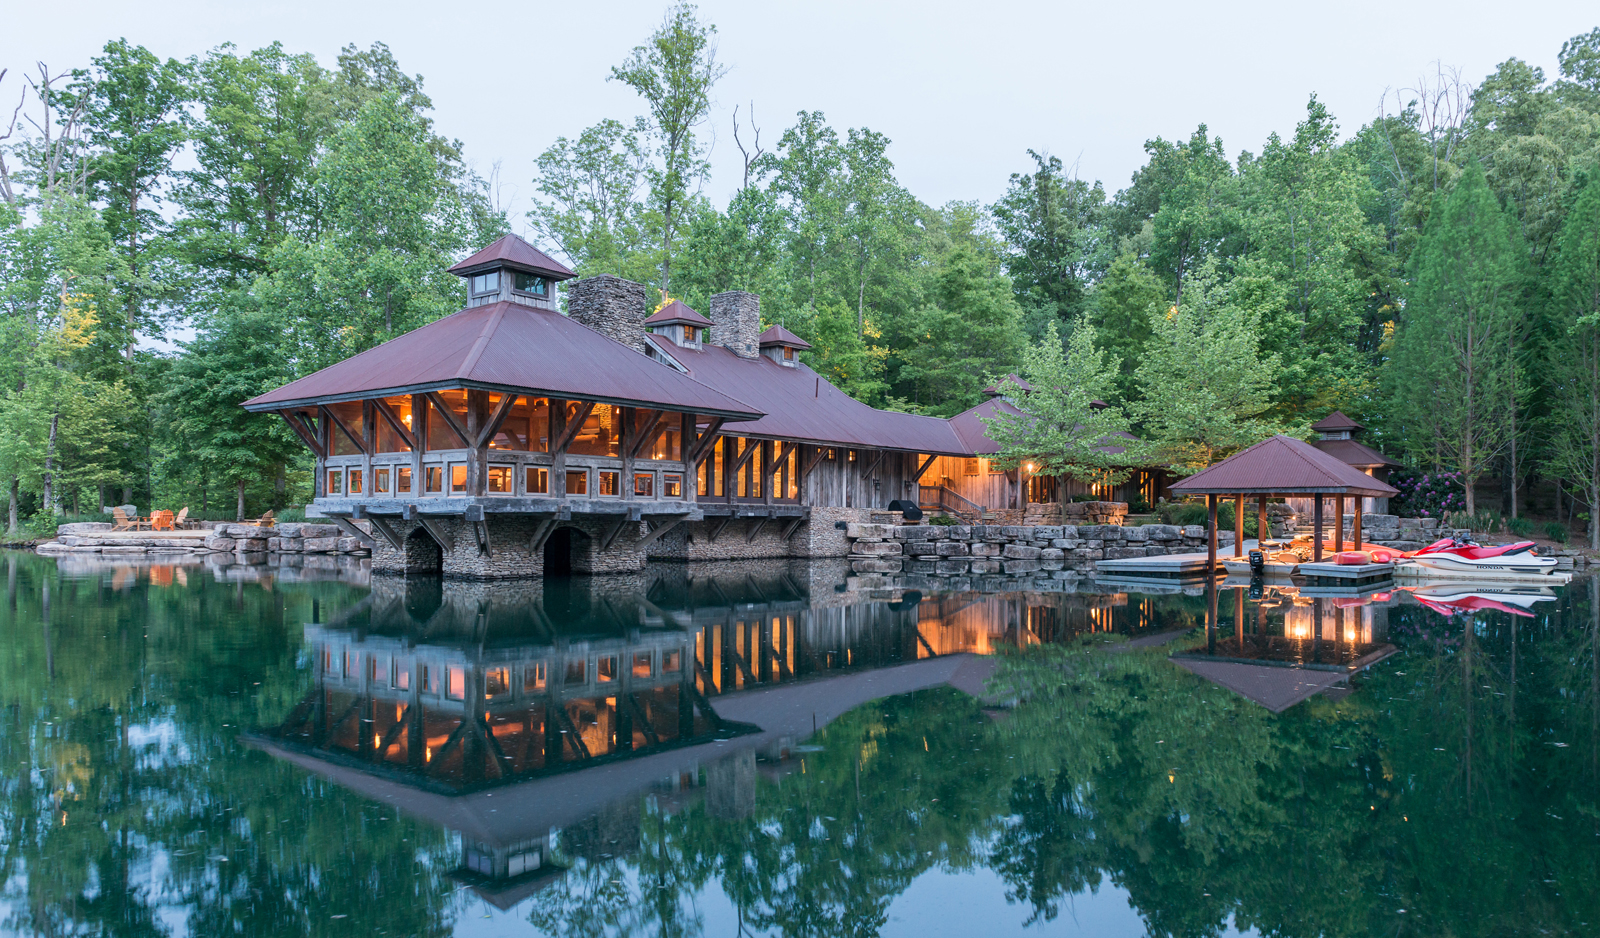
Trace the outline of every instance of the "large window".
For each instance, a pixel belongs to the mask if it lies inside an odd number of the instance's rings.
[[[640,453],[641,458],[655,460],[668,460],[677,461],[682,459],[682,415],[677,413],[662,414],[654,422],[648,421],[648,414],[635,411],[635,432],[640,435],[656,433],[649,447]]]
[[[489,494],[509,495],[514,493],[514,467],[507,465],[490,465],[487,470],[487,490]]]
[[[409,452],[410,448],[387,419],[378,413],[375,417],[377,451],[381,453],[396,453]],[[378,403],[386,406],[408,430],[414,426],[410,396],[397,396],[384,399]]]
[[[547,494],[549,483],[549,470],[545,468],[526,467],[525,494]]]
[[[548,296],[548,281],[537,275],[517,271],[514,275],[513,286],[515,290],[541,297]]]
[[[326,405],[329,411],[333,413],[343,425],[358,439],[363,439],[363,405],[358,401],[348,401]],[[361,455],[361,450],[346,432],[335,425],[332,430],[334,456]]]
[[[427,447],[431,451],[466,448],[468,444],[454,433],[442,415],[432,413],[428,422]],[[467,423],[467,391],[460,389],[448,389],[437,392],[459,425],[465,429]]]
[[[490,448],[517,451],[547,452],[549,447],[549,408],[547,398],[520,397],[512,407],[500,430],[489,444]],[[491,393],[489,397],[491,414],[499,405],[502,396]]]
[[[616,457],[620,455],[623,409],[618,406],[606,404],[596,404],[568,448],[568,452],[575,455]],[[576,402],[568,402],[568,421],[575,418],[580,405]]]

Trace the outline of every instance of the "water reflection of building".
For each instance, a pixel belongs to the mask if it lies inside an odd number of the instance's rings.
[[[1308,597],[1292,586],[1273,586],[1254,591],[1243,585],[1220,590],[1222,602],[1210,605],[1204,644],[1172,655],[1175,662],[1189,670],[1230,689],[1277,713],[1315,695],[1346,684],[1350,675],[1383,659],[1397,650],[1388,640],[1388,608],[1396,602],[1391,592],[1374,592],[1352,597]]]
[[[978,695],[991,668],[982,655],[1000,647],[1060,640],[1078,632],[1154,628],[1151,600],[1130,601],[1125,594],[879,595],[839,592],[827,571],[803,560],[675,566],[652,578],[548,580],[519,584],[376,578],[369,601],[334,623],[306,625],[307,649],[317,671],[313,687],[280,724],[253,737],[258,746],[337,782],[459,832],[464,847],[460,876],[492,902],[514,902],[552,876],[556,830],[564,853],[626,854],[632,816],[616,812],[648,790],[661,800],[705,798],[707,810],[723,817],[741,817],[752,809],[758,765],[781,765],[798,741],[851,709],[878,698],[949,684]]]

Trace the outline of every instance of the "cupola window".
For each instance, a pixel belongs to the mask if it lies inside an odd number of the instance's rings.
[[[472,296],[477,296],[500,292],[500,271],[496,270],[485,273],[473,275],[470,279]]]
[[[693,343],[698,341],[699,330],[697,326],[691,325],[683,325],[683,335],[685,343]]]
[[[516,272],[513,286],[517,291],[531,294],[542,298],[548,295],[548,280],[535,274]]]

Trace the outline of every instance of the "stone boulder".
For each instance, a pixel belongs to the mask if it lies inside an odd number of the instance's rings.
[[[56,528],[58,535],[82,535],[113,531],[114,524],[110,522],[80,522],[60,525]]]
[[[231,552],[235,550],[236,544],[235,540],[231,538],[214,534],[204,539],[204,546],[209,550],[225,552]]]
[[[337,551],[339,537],[303,537],[303,551],[311,553],[330,552]]]

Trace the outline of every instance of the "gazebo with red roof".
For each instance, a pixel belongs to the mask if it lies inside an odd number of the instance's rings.
[[[1207,496],[1208,518],[1208,569],[1215,571],[1217,552],[1217,515],[1219,495],[1232,495],[1235,500],[1235,557],[1242,556],[1244,495],[1251,494],[1258,496],[1258,533],[1267,531],[1266,504],[1270,496],[1311,496],[1314,500],[1313,562],[1322,561],[1323,498],[1335,496],[1337,516],[1342,519],[1344,499],[1348,496],[1365,497],[1388,497],[1397,494],[1397,490],[1301,440],[1277,434],[1171,486],[1173,493]],[[1335,551],[1343,550],[1343,522],[1336,524]],[[1353,533],[1356,543],[1360,543],[1360,515],[1358,511]]]

